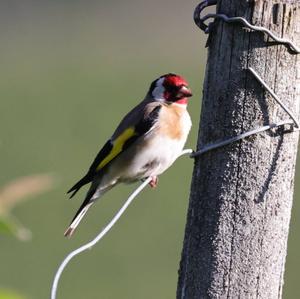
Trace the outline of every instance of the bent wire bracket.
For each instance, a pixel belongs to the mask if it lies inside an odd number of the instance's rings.
[[[193,158],[201,155],[209,151],[232,143],[253,135],[278,127],[286,125],[292,125],[292,131],[297,131],[300,129],[299,122],[295,116],[290,110],[279,98],[275,93],[266,83],[252,67],[246,68],[266,90],[271,94],[274,99],[289,116],[290,116],[291,120],[284,120],[276,123],[272,123],[267,125],[250,130],[239,135],[211,144],[206,145],[198,151],[192,153],[191,156]],[[299,54],[300,50],[294,43],[289,40],[277,37],[271,31],[264,27],[256,26],[249,23],[245,18],[239,17],[229,17],[223,14],[208,14],[201,18],[201,13],[206,7],[218,4],[217,3],[217,0],[206,0],[199,3],[194,12],[194,20],[196,24],[200,29],[206,33],[209,33],[213,22],[209,23],[209,25],[204,24],[207,19],[212,18],[216,19],[218,18],[228,23],[240,23],[246,27],[254,31],[262,32],[267,34],[274,40],[279,44],[282,44],[288,47],[291,52],[295,54]]]
[[[196,8],[194,12],[194,21],[199,28],[206,33],[210,33],[210,29],[214,22],[212,22],[207,25],[206,26],[205,21],[211,18],[220,19],[227,23],[238,23],[251,30],[266,33],[270,37],[278,44],[282,44],[289,48],[290,51],[295,54],[300,54],[300,48],[296,46],[293,42],[287,39],[278,37],[268,29],[264,27],[252,25],[246,19],[242,17],[229,17],[224,14],[208,14],[201,18],[201,13],[206,7],[216,5],[218,1],[214,0],[205,0],[200,3]]]

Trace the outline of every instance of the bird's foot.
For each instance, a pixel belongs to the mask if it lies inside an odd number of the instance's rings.
[[[151,180],[149,183],[150,187],[153,188],[157,187],[158,181],[158,177],[157,176],[153,176],[152,175]]]

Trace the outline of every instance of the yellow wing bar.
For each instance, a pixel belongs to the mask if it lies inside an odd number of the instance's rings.
[[[98,166],[96,170],[98,171],[104,167],[106,165],[122,151],[123,147],[127,140],[136,135],[136,133],[134,127],[129,127],[113,141],[113,147],[109,154],[104,158]]]

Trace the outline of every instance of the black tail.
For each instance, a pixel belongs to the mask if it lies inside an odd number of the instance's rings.
[[[89,174],[88,174],[85,176],[74,185],[71,189],[67,191],[67,193],[74,192],[70,195],[70,199],[79,191],[81,187],[91,182],[92,180],[92,176]]]
[[[94,186],[91,186],[91,187],[86,196],[86,197],[80,207],[77,211],[70,224],[64,234],[67,237],[71,237],[75,230],[86,213],[92,204],[95,202],[92,198],[95,193],[96,189]],[[75,192],[76,193],[78,190],[75,191]],[[73,192],[72,197],[74,194]]]

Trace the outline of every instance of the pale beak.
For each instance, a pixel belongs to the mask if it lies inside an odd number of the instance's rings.
[[[178,94],[179,94],[185,97],[190,97],[192,96],[192,92],[191,91],[188,87],[184,86],[182,86],[179,91]]]

